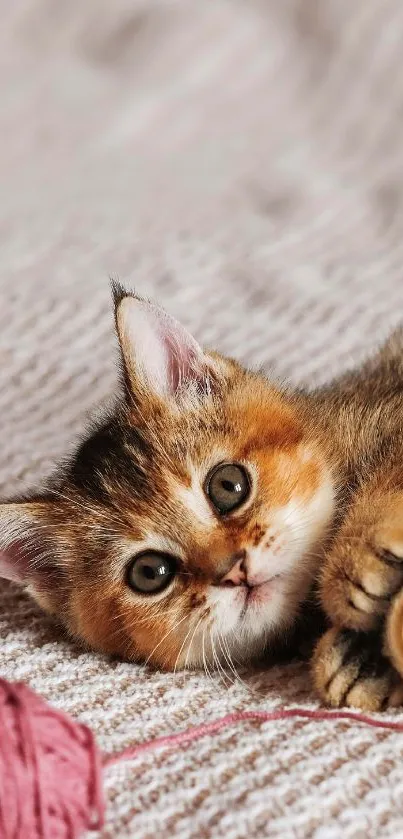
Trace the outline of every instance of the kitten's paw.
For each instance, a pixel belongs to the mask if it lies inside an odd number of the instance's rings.
[[[375,628],[388,610],[392,598],[403,586],[403,508],[397,522],[394,513],[365,539],[346,536],[344,540],[336,544],[332,553],[328,558],[321,585],[321,600],[326,613],[334,623],[357,630],[367,631]]]
[[[316,648],[312,662],[312,670],[315,687],[321,698],[327,705],[337,708],[345,706],[359,708],[366,711],[376,711],[391,707],[403,705],[403,681],[382,652],[380,635],[376,633],[365,633],[348,630],[331,629],[322,636]]]

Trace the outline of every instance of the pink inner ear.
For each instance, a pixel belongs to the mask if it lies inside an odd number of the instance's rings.
[[[195,340],[180,323],[163,311],[151,304],[149,311],[151,316],[154,320],[154,326],[156,337],[160,344],[165,365],[165,372],[159,371],[166,383],[165,388],[168,393],[175,394],[182,385],[192,382],[204,382],[206,375],[206,360],[202,350]]]
[[[27,554],[24,555],[24,547],[23,543],[15,543],[8,548],[7,551],[0,551],[0,578],[7,579],[19,583],[24,582],[27,576],[29,565],[29,558]]]
[[[139,384],[145,384],[162,398],[175,394],[181,386],[187,383],[196,382],[198,386],[205,386],[210,363],[193,337],[173,318],[153,304],[130,296],[122,301],[118,310],[117,319],[120,342],[128,373],[132,378],[132,384],[134,392]]]
[[[169,334],[164,337],[164,347],[167,358],[167,373],[170,392],[175,393],[184,383],[194,381],[204,381],[206,371],[201,368],[199,355],[192,346],[184,343],[180,344]]]

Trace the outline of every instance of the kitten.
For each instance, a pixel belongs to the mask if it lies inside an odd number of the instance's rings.
[[[95,649],[167,669],[223,666],[235,659],[246,661],[257,656],[292,629],[315,579],[320,579],[321,604],[335,626],[321,637],[313,661],[314,681],[321,697],[332,705],[349,704],[372,709],[402,701],[401,680],[383,652],[383,621],[391,596],[403,580],[403,469],[398,461],[403,449],[403,338],[398,335],[361,371],[313,393],[287,390],[217,354],[204,351],[179,324],[160,309],[114,285],[116,327],[121,350],[124,394],[113,412],[80,447],[69,465],[41,495],[0,505],[1,575],[25,583],[41,606],[62,620],[68,631]]]

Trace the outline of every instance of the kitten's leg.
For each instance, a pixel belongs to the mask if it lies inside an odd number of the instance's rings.
[[[322,574],[320,591],[323,607],[335,626],[321,637],[313,657],[313,676],[317,692],[326,703],[336,708],[345,705],[368,710],[378,710],[385,707],[403,704],[403,682],[386,653],[384,621],[394,595],[403,586],[403,491],[390,491],[391,481],[398,476],[387,470],[387,487],[377,475],[358,495],[327,557]]]
[[[320,595],[324,610],[335,626],[367,631],[379,627],[394,595],[403,586],[403,491],[391,492],[379,485],[379,480],[374,480],[373,484],[363,488],[362,493],[358,495],[325,561],[320,582]]]
[[[382,635],[379,631],[366,633],[334,628],[325,633],[320,640],[313,657],[312,666],[314,684],[322,700],[328,705],[335,707],[349,706],[359,708],[366,711],[377,711],[389,707],[395,707],[403,704],[403,681],[384,654],[382,647]]]

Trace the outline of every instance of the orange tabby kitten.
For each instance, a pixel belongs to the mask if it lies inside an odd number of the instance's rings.
[[[293,627],[315,579],[319,579],[321,604],[334,626],[320,640],[312,662],[315,684],[325,702],[375,708],[402,701],[402,683],[383,648],[383,623],[391,597],[403,581],[403,338],[398,336],[357,374],[347,375],[331,386],[312,393],[289,391],[217,354],[204,351],[180,325],[161,310],[114,285],[116,322],[122,357],[124,395],[114,411],[80,447],[72,462],[42,495],[0,505],[1,549],[0,574],[24,582],[43,608],[61,618],[68,631],[96,649],[166,669],[226,666],[234,657],[246,661],[260,654]]]

